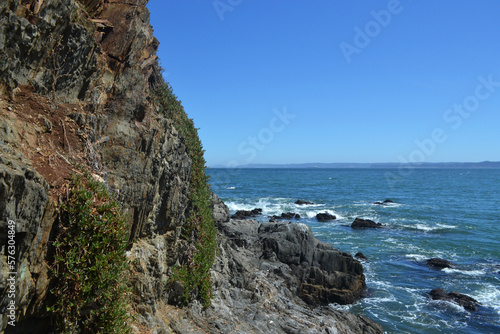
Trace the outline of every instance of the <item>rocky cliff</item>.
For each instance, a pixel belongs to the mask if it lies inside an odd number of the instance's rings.
[[[172,117],[154,102],[154,91],[163,84],[156,54],[158,42],[153,36],[145,0],[5,0],[0,3],[0,154],[0,312],[0,331],[8,333],[45,333],[54,329],[53,315],[46,309],[53,301],[54,242],[61,228],[61,206],[71,194],[71,175],[87,172],[95,179],[103,182],[116,197],[128,219],[130,271],[125,278],[131,288],[130,313],[134,315],[130,323],[134,332],[228,332],[267,331],[282,332],[299,331],[321,320],[324,328],[339,329],[339,333],[376,332],[380,329],[367,319],[328,309],[311,312],[311,305],[353,301],[361,296],[365,284],[361,265],[351,257],[315,240],[308,229],[292,225],[259,225],[252,221],[238,223],[238,230],[252,232],[247,236],[234,237],[235,223],[221,217],[226,210],[221,203],[214,206],[221,233],[218,244],[219,254],[212,271],[214,294],[212,306],[204,309],[196,300],[188,307],[178,308],[169,304],[180,304],[185,287],[182,282],[172,281],[175,268],[192,261],[197,236],[191,218],[198,208],[193,203],[191,189],[197,161],[190,149],[190,140]],[[15,298],[10,297],[8,279],[15,268]],[[9,304],[13,299],[15,303],[14,311],[15,326],[9,326]],[[14,269],[10,268],[9,241],[15,243]],[[245,305],[254,309],[255,318],[248,318]],[[241,330],[221,320],[232,321],[235,316]],[[268,322],[266,309],[276,312]],[[234,305],[235,294],[241,294],[242,299]],[[293,245],[297,240],[304,245],[298,248]]]

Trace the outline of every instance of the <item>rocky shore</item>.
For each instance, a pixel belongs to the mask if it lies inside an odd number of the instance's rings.
[[[163,82],[156,54],[158,42],[154,37],[145,0],[76,0],[30,1],[10,0],[0,2],[0,44],[4,52],[0,54],[0,241],[2,252],[0,256],[0,333],[56,333],[55,321],[60,315],[49,310],[54,303],[55,270],[55,240],[61,232],[65,204],[71,194],[72,175],[88,173],[89,177],[102,183],[119,203],[127,218],[128,246],[126,252],[129,267],[123,277],[131,292],[126,311],[133,315],[129,324],[134,333],[382,333],[381,327],[367,318],[332,309],[328,303],[350,304],[364,295],[365,281],[361,264],[350,255],[333,249],[331,245],[318,241],[306,225],[286,221],[261,224],[251,219],[255,212],[230,219],[227,207],[213,195],[213,211],[218,230],[216,260],[210,272],[213,284],[211,307],[203,308],[195,291],[188,306],[179,306],[184,287],[172,278],[180,265],[191,263],[200,233],[186,233],[194,209],[191,186],[195,177],[195,162],[202,160],[188,148],[198,135],[182,135],[187,131],[175,120],[186,116],[178,101],[176,118],[155,101],[156,92]],[[10,261],[6,249],[8,231],[15,224],[16,296],[11,298],[6,284]],[[14,301],[12,316],[15,326],[9,324],[6,309]],[[90,309],[98,313],[97,305],[89,305]],[[100,281],[91,290],[98,292]]]
[[[260,223],[255,220],[238,220],[230,219],[228,210],[222,202],[215,197],[216,203],[214,209],[214,216],[220,232],[219,252],[212,274],[214,285],[214,297],[211,307],[203,311],[197,303],[192,304],[180,318],[171,319],[170,326],[180,333],[197,332],[248,333],[383,333],[381,326],[363,315],[355,315],[329,307],[328,303],[350,304],[364,294],[365,282],[362,265],[349,254],[337,251],[330,245],[317,240],[313,235],[309,227],[303,224],[286,222]]]

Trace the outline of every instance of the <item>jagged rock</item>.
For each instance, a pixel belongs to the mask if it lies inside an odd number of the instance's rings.
[[[232,219],[245,219],[255,217],[262,214],[262,209],[258,208],[256,208],[252,210],[240,210],[231,216]]]
[[[334,220],[336,219],[336,216],[333,215],[326,212],[324,213],[319,213],[316,215],[316,219],[321,222],[324,222]]]
[[[300,205],[312,205],[315,203],[311,202],[302,200],[297,200],[295,203],[295,204]]]
[[[382,228],[382,224],[381,223],[377,223],[371,220],[367,219],[356,218],[352,224],[351,223],[351,228],[356,229],[375,228]]]
[[[386,206],[390,204],[394,204],[395,202],[389,199],[387,199],[382,202],[380,202],[378,201],[373,204],[380,205]]]
[[[427,260],[427,264],[428,266],[440,269],[448,268],[452,268],[452,263],[447,260],[439,258],[432,258]]]
[[[355,258],[359,260],[368,260],[368,259],[362,252],[358,252],[355,254]]]
[[[213,193],[212,192],[211,196],[213,207],[213,217],[215,222],[217,223],[221,223],[228,222],[230,219],[230,215],[229,210],[228,208],[218,196]]]
[[[447,294],[442,288],[437,288],[430,291],[430,295],[433,300],[441,300],[453,302],[463,307],[467,310],[472,311],[476,311],[480,303],[472,297],[459,293],[455,292],[451,292]]]
[[[273,221],[283,219],[299,219],[301,218],[300,214],[291,212],[286,212],[288,213],[283,213],[279,216],[275,215],[272,216],[270,221]]]
[[[215,332],[228,333],[232,332],[291,333],[382,333],[382,327],[362,315],[358,316],[324,306],[312,308],[307,305],[325,305],[331,302],[353,300],[354,294],[358,299],[364,289],[364,278],[361,264],[349,255],[333,249],[331,245],[321,242],[315,238],[309,228],[303,224],[287,223],[260,223],[254,220],[233,220],[218,225],[221,232],[218,256],[213,270],[214,296],[211,307],[203,311],[197,306],[191,307],[189,316],[194,322],[192,329],[201,328],[206,332]],[[349,283],[352,294],[347,292]],[[181,325],[182,320],[173,320]],[[358,283],[361,291],[356,290]]]

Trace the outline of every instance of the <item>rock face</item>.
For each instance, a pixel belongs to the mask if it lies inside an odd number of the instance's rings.
[[[459,293],[455,292],[451,292],[447,294],[442,288],[437,288],[430,291],[430,295],[433,300],[440,300],[449,301],[457,304],[463,307],[467,310],[472,311],[476,311],[480,303],[472,297]]]
[[[260,223],[254,220],[218,221],[218,226],[221,233],[218,258],[213,269],[214,299],[210,308],[203,310],[194,306],[189,311],[196,328],[178,319],[178,327],[184,327],[185,332],[199,328],[207,332],[228,333],[232,332],[247,333],[254,332],[271,333],[383,333],[380,326],[364,316],[357,316],[325,306],[329,303],[351,303],[363,295],[365,287],[363,271],[360,263],[353,259],[351,255],[334,250],[331,245],[321,242],[314,237],[310,229],[305,224],[287,223]]]
[[[9,0],[0,3],[0,164],[0,235],[5,235],[8,219],[16,223],[18,286],[16,309],[16,331],[25,333],[42,332],[51,324],[46,312],[46,300],[50,284],[48,265],[51,261],[51,243],[54,239],[59,201],[72,172],[80,172],[72,161],[89,168],[96,178],[105,182],[121,203],[130,220],[131,259],[135,260],[131,276],[134,293],[134,310],[138,315],[138,323],[155,329],[155,316],[165,293],[163,288],[174,264],[183,261],[187,254],[188,243],[180,238],[188,206],[188,189],[191,172],[191,162],[181,137],[170,120],[158,115],[149,94],[161,80],[156,53],[158,42],[153,36],[145,0],[90,1],[86,0],[19,1]],[[4,308],[9,302],[1,279],[0,308]],[[3,311],[0,317],[0,333],[6,328],[7,320]],[[5,274],[7,259],[2,251],[0,267]],[[158,320],[158,328],[166,328]]]

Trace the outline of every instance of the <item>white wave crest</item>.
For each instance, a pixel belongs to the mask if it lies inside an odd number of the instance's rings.
[[[486,272],[482,270],[463,270],[452,268],[443,268],[442,271],[449,274],[459,274],[471,276],[482,276],[486,274]]]

